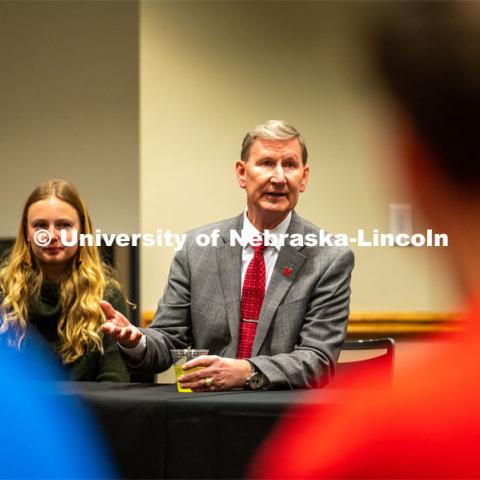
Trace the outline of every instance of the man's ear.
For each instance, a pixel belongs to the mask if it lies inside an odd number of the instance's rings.
[[[303,173],[303,177],[300,186],[300,192],[304,192],[305,191],[308,184],[310,172],[310,167],[309,165],[305,165]]]
[[[245,188],[246,184],[245,175],[245,162],[241,160],[238,160],[235,165],[237,182],[241,188]]]

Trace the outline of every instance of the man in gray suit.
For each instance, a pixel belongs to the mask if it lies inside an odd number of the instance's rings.
[[[293,212],[300,193],[306,189],[310,171],[305,143],[296,128],[279,121],[270,121],[248,133],[242,144],[241,159],[236,164],[237,182],[247,193],[247,210],[237,217],[190,231],[185,246],[174,257],[166,289],[151,326],[145,329],[138,329],[106,303],[102,304],[108,320],[101,329],[117,341],[130,367],[135,370],[163,371],[171,365],[170,349],[188,348],[209,349],[210,355],[193,359],[184,366],[185,372],[179,380],[183,387],[198,391],[225,390],[242,387],[254,389],[302,388],[326,383],[330,379],[345,335],[349,310],[350,280],[354,256],[348,248],[332,246],[298,246],[298,242],[274,242],[286,234],[318,235],[319,229]],[[198,246],[199,234],[207,234],[216,241],[207,246]],[[268,246],[265,240],[269,233],[274,245]],[[191,372],[187,370],[199,366],[205,367]],[[243,242],[231,241],[241,235]]]

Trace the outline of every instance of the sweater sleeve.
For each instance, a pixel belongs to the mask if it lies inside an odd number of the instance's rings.
[[[111,304],[113,308],[121,313],[125,316],[127,316],[127,308],[125,298],[121,290],[113,283],[109,283],[105,288],[104,299]]]
[[[105,335],[103,340],[104,352],[100,357],[97,373],[95,381],[130,382],[130,377],[127,368],[120,355],[117,343]],[[126,316],[127,314],[126,301],[120,289],[110,282],[105,289],[104,299],[110,303],[114,308]]]

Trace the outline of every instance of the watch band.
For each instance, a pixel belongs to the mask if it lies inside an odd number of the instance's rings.
[[[250,383],[252,378],[257,372],[257,370],[254,364],[248,360],[247,360],[250,365],[251,369],[251,370],[247,378],[246,379],[244,386],[245,389],[250,389]]]

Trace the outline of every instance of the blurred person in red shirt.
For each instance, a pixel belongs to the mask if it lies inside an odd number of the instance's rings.
[[[397,102],[402,163],[417,205],[421,208],[434,231],[448,232],[453,275],[458,278],[469,306],[466,310],[467,330],[460,341],[449,344],[442,352],[426,350],[417,367],[400,374],[391,390],[349,390],[347,400],[329,410],[311,405],[299,409],[286,417],[263,447],[249,474],[254,478],[480,478],[480,382],[477,375],[480,370],[480,211],[480,140],[478,118],[480,110],[480,2],[401,2],[392,22],[387,22],[380,35],[375,36],[375,53],[386,83]],[[365,387],[374,387],[375,371],[363,380]]]

